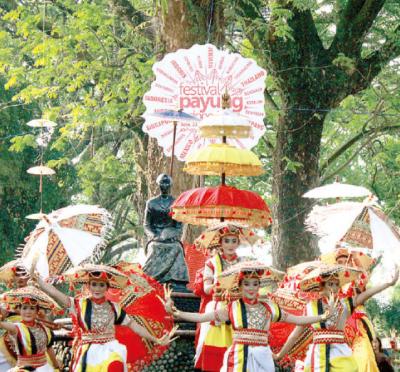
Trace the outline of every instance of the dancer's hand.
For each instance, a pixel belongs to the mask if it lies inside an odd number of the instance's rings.
[[[163,287],[164,291],[164,298],[161,297],[157,295],[157,296],[159,299],[163,304],[165,308],[168,313],[174,315],[178,315],[178,311],[174,304],[174,303],[171,297],[172,291],[172,289],[167,285],[165,283]]]
[[[272,357],[274,361],[278,361],[283,357],[279,354],[281,353],[272,353]]]
[[[173,337],[176,332],[178,328],[178,325],[175,325],[171,330],[171,331],[165,334],[160,338],[156,340],[156,343],[162,346],[165,346],[177,339],[179,337]]]
[[[322,316],[322,320],[324,321],[331,318],[334,315],[335,311],[338,301],[338,297],[335,298],[334,294],[332,292],[331,294],[328,301],[328,308],[324,313]]]

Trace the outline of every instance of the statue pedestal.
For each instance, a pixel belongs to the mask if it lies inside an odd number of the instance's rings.
[[[170,242],[172,243],[158,242],[154,241],[149,243],[148,250],[149,254],[143,269],[146,274],[152,277],[161,283],[179,283],[185,286],[189,281],[188,273],[186,265],[182,246],[180,242]]]

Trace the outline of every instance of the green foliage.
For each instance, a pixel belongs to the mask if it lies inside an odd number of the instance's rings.
[[[373,298],[369,300],[366,304],[367,311],[370,318],[373,322],[380,336],[390,336],[393,330],[399,330],[400,328],[399,308],[400,304],[400,286],[396,286],[392,297],[390,303],[381,303]]]
[[[27,131],[31,129],[25,125],[37,110],[34,106],[11,106],[6,109],[0,110],[0,221],[0,265],[13,258],[15,249],[18,245],[23,243],[24,239],[35,226],[35,222],[24,218],[29,214],[38,212],[40,208],[39,191],[39,181],[37,177],[27,174],[26,170],[37,163],[39,154],[33,134],[18,135],[23,130]],[[73,170],[64,170],[58,173],[56,177],[51,179],[45,178],[44,183],[44,189],[45,197],[43,207],[45,211],[50,211],[68,203],[75,186],[71,183],[70,175]],[[0,104],[10,102],[13,92],[6,92],[0,87]],[[59,155],[54,152],[50,154],[45,153],[46,158]]]

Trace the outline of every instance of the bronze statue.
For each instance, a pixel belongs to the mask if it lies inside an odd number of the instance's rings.
[[[182,224],[172,219],[170,215],[170,208],[174,200],[170,194],[172,183],[171,177],[166,174],[160,174],[156,181],[160,188],[160,194],[146,202],[146,206],[144,220],[144,230],[149,240],[147,244],[148,254],[144,269],[146,273],[162,283],[171,282],[184,283],[188,283],[188,274],[183,252],[183,248],[180,239],[182,232]]]

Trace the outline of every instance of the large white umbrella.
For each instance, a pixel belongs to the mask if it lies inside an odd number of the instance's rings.
[[[26,243],[21,253],[21,260],[25,267],[29,270],[35,265],[40,275],[46,278],[62,274],[64,271],[72,266],[76,266],[87,260],[93,262],[98,259],[107,241],[107,237],[112,228],[112,223],[110,214],[104,209],[97,206],[87,205],[76,205],[66,207],[55,211],[47,215],[44,215],[36,227],[26,239]]]
[[[318,235],[321,239],[320,244],[325,252],[334,250],[338,243],[344,243],[348,246],[360,249],[364,249],[374,257],[382,256],[381,266],[387,270],[396,263],[400,265],[400,233],[398,228],[394,224],[383,212],[375,200],[369,198],[363,202],[342,202],[324,206],[317,206],[313,208],[306,221],[307,229]],[[375,270],[378,274],[380,270]],[[380,274],[383,274],[382,269]]]
[[[364,197],[368,196],[372,194],[367,188],[360,186],[336,182],[321,186],[313,189],[305,193],[302,197],[309,198],[321,199],[330,198],[341,198],[360,197]]]

